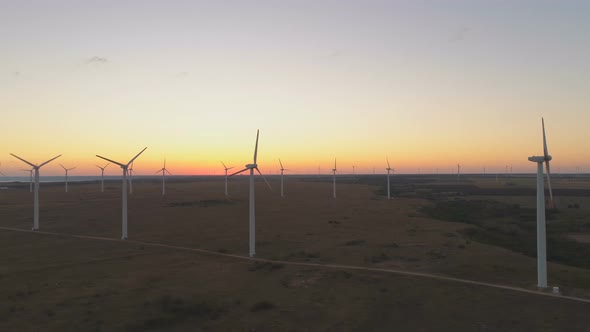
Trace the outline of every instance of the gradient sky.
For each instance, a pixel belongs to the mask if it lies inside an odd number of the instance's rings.
[[[460,162],[464,172],[504,172],[505,165],[513,165],[514,172],[535,172],[535,165],[527,161],[528,156],[542,153],[541,116],[545,118],[553,171],[574,172],[578,166],[590,170],[589,132],[590,110],[590,1],[441,1],[277,1],[30,1],[6,0],[0,2],[0,107],[2,118],[0,134],[0,170],[8,175],[21,175],[24,164],[8,155],[9,151],[37,164],[61,153],[60,163],[79,168],[70,175],[98,174],[96,153],[124,162],[148,145],[148,150],[137,160],[137,173],[147,175],[159,169],[165,157],[172,174],[221,174],[220,160],[237,168],[251,161],[256,130],[260,129],[259,165],[264,173],[277,173],[279,157],[294,173],[317,173],[319,164],[326,174],[337,156],[340,173],[358,172],[384,172],[386,155],[398,173],[449,172]],[[56,162],[41,170],[45,176],[64,173]],[[108,167],[107,174],[120,174],[120,169]]]

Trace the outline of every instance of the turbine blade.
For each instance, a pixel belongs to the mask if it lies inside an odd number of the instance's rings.
[[[104,169],[110,165],[110,163],[108,163],[102,168]]]
[[[173,175],[166,169],[165,168],[165,172],[169,174],[169,175]]]
[[[60,162],[59,164],[65,171],[66,169]]]
[[[554,207],[552,190],[550,178],[550,165],[549,160],[547,160],[545,161],[546,165],[547,175],[547,179],[548,187],[550,195],[550,207],[552,208]]]
[[[336,159],[335,157],[334,169],[337,169],[336,164]]]
[[[258,168],[255,168],[256,170],[266,183],[271,191],[273,191],[273,190],[270,184],[263,175]]]
[[[73,170],[77,167],[73,167],[73,168],[68,169],[68,171],[71,170]]]
[[[284,168],[280,159],[279,157],[279,162],[282,170],[283,168],[284,170]]]
[[[24,159],[17,156],[11,153],[9,154],[16,158],[26,163],[32,167],[34,168],[37,166],[25,160]]]
[[[43,163],[38,166],[39,168],[58,158],[61,157],[61,154]]]
[[[542,126],[543,136],[543,140],[544,156],[547,161],[548,155],[549,157],[548,150],[546,141],[546,137],[544,124],[544,120],[542,117]]]
[[[107,158],[103,157],[99,155],[96,155],[96,157],[109,161],[111,163],[117,164],[118,165],[122,167],[127,167],[127,165],[117,162]]]
[[[165,170],[166,163],[166,159],[164,159],[164,167],[163,167]]]
[[[257,130],[257,135],[256,139],[255,150],[254,154],[253,163],[256,164],[257,160],[257,154],[258,144],[259,134],[259,130]]]
[[[390,164],[387,157],[386,158],[388,166],[388,168],[392,168],[390,166]]]
[[[226,165],[221,161],[221,162],[224,167],[224,169],[228,169]]]
[[[228,168],[227,169],[227,170],[235,168],[236,167],[230,167]]]
[[[128,166],[133,163],[133,161],[147,149],[147,147],[144,148],[144,149],[140,151],[137,155],[128,162],[127,165]]]
[[[249,169],[250,168],[244,168],[243,170],[236,172],[228,176],[231,176],[229,177],[236,175],[245,171]]]
[[[162,171],[164,169],[159,169],[161,170],[157,170],[154,174],[156,174]]]

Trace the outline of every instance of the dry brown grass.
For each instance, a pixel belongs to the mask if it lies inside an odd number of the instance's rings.
[[[586,328],[588,304],[578,303],[448,282],[377,273],[290,266],[253,266],[251,262],[184,251],[144,246],[123,241],[108,242],[0,230],[0,240],[3,245],[0,261],[1,300],[0,330],[108,331],[129,330],[299,331],[442,330],[464,331],[483,330],[521,331],[530,330],[582,330]],[[534,259],[496,247],[467,241],[457,232],[467,225],[433,220],[416,211],[431,202],[417,198],[399,198],[389,201],[375,194],[376,188],[360,184],[338,185],[338,200],[331,199],[331,184],[290,180],[286,186],[286,199],[267,190],[263,183],[257,183],[257,257],[287,260],[404,269],[531,288],[535,287],[536,269]],[[247,183],[244,178],[237,178],[230,183],[231,199],[225,200],[222,181],[173,182],[168,185],[166,197],[161,197],[159,183],[134,182],[134,195],[129,195],[129,239],[198,248],[241,255],[247,254],[248,210]],[[43,186],[41,194],[41,231],[120,238],[120,182],[111,182],[103,195],[96,184],[71,184],[69,193],[65,194],[61,185]],[[32,224],[32,197],[26,188],[0,192],[0,226],[28,229]],[[549,280],[575,294],[584,294],[579,281],[590,278],[590,271],[550,263]],[[551,313],[540,317],[538,312]]]

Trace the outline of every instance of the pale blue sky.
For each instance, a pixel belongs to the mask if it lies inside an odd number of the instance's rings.
[[[259,127],[266,138],[266,158],[294,159],[302,172],[311,171],[337,155],[345,163],[368,167],[388,154],[403,171],[414,172],[416,168],[450,167],[461,161],[466,170],[479,171],[484,164],[501,169],[509,162],[522,171],[535,171],[525,157],[540,152],[539,117],[547,119],[552,154],[563,169],[589,164],[590,151],[584,142],[589,121],[590,53],[590,1],[91,1],[1,1],[0,12],[0,105],[6,122],[13,124],[3,132],[6,137],[19,137],[19,146],[0,145],[1,154],[20,150],[33,155],[48,150],[69,154],[76,163],[91,163],[93,154],[86,155],[82,145],[93,150],[115,150],[123,155],[149,144],[154,162],[169,154],[188,163],[212,163],[222,159],[248,159],[252,133]],[[42,149],[31,136],[22,135],[24,130],[32,130],[45,139]],[[187,160],[186,151],[200,155]]]

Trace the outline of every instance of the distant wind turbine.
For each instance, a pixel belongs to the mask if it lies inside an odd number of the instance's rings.
[[[260,174],[271,190],[273,189],[266,180],[258,168],[257,161],[257,152],[258,146],[259,130],[257,130],[257,134],[254,154],[253,159],[253,163],[245,165],[245,168],[241,170],[230,175],[233,176],[241,173],[248,170],[250,171],[249,186],[249,256],[254,258],[255,254],[255,198],[254,175],[254,169]]]
[[[229,167],[229,168],[222,162],[221,162],[224,168],[225,174],[225,196],[227,197],[229,196],[228,191],[228,170],[235,168],[233,167]]]
[[[387,192],[388,200],[391,199],[390,190],[390,172],[395,170],[392,168],[391,167],[387,157],[386,158],[388,167],[386,168],[387,172]]]
[[[279,158],[279,162],[281,167],[280,171],[281,177],[281,197],[285,197],[284,192],[284,178],[283,180],[284,175],[284,171],[289,171],[289,170],[284,168],[280,159]]]
[[[458,178],[460,175],[460,171],[461,167],[459,163],[457,165],[457,174]]]
[[[542,119],[543,143],[543,148],[544,152],[543,156],[533,156],[528,158],[529,161],[537,163],[537,257],[538,287],[547,288],[546,246],[546,232],[544,184],[543,169],[543,163],[545,163],[547,174],[547,180],[550,196],[550,207],[553,208],[553,198],[550,180],[550,161],[552,158],[548,153],[544,123],[544,119]]]
[[[5,174],[0,171],[0,175],[5,176]],[[0,165],[1,167],[1,162]]]
[[[59,164],[65,171],[65,191],[67,194],[68,190],[68,172],[71,170],[75,169],[77,167],[69,168],[69,169],[65,167],[61,164]]]
[[[104,171],[109,164],[110,166],[110,163],[108,163],[103,167],[96,165],[94,165],[100,169],[101,169],[101,192],[104,192]]]
[[[58,158],[62,155],[61,154],[45,162],[38,165],[33,164],[11,153],[10,154],[14,157],[24,162],[32,167],[35,173],[35,179],[34,202],[34,219],[33,230],[39,230],[39,170],[41,167]]]
[[[171,174],[166,168],[166,159],[164,159],[164,163],[163,168],[155,172],[157,173],[162,172],[162,195],[165,195],[165,175],[167,172],[170,176]]]
[[[336,163],[336,157],[335,159],[334,168],[332,169],[333,175],[333,197],[335,200],[336,196],[336,170],[337,172]]]
[[[148,148],[146,147],[142,150],[126,164],[123,164],[101,156],[96,154],[96,157],[103,159],[110,162],[118,165],[122,168],[123,172],[122,181],[122,238],[123,240],[128,238],[127,215],[127,174],[129,166],[132,162]]]

